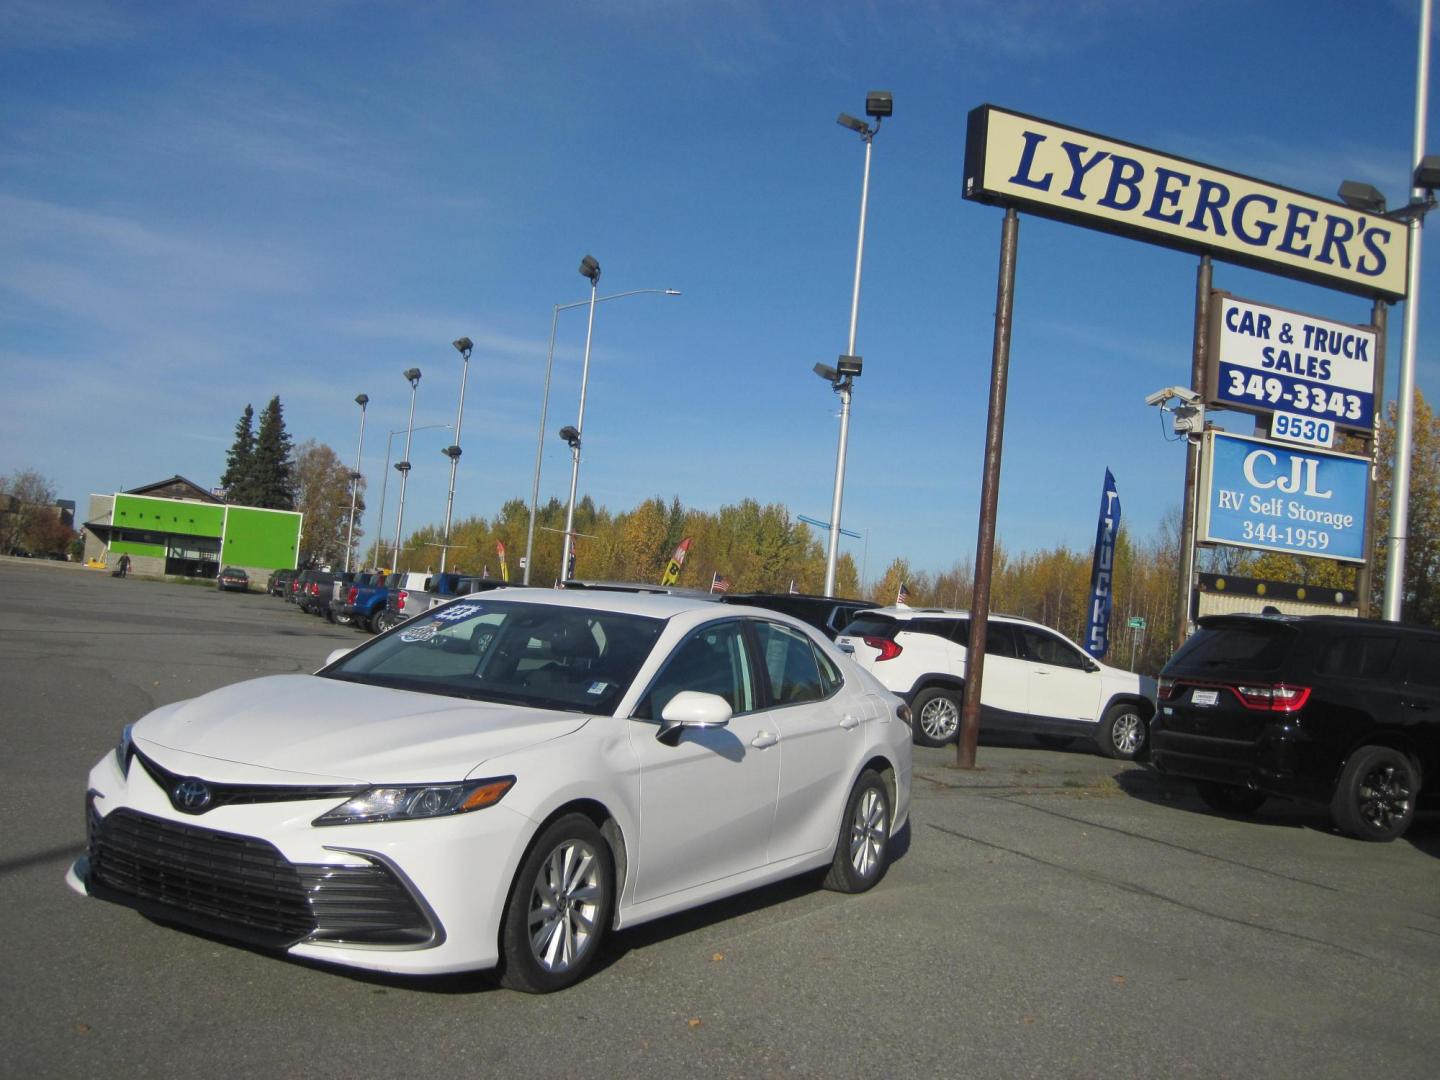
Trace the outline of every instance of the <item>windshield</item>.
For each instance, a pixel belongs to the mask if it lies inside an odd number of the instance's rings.
[[[541,708],[592,713],[613,713],[664,628],[661,619],[533,603],[506,602],[477,598],[447,605],[417,618],[321,672],[325,677],[402,689]]]

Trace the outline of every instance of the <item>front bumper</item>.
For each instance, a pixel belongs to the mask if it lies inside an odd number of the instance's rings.
[[[87,805],[88,851],[67,872],[67,882],[78,892],[134,908],[144,914],[222,937],[315,960],[387,972],[433,974],[493,967],[498,961],[499,927],[508,888],[534,823],[501,805],[453,818],[317,827],[309,823],[336,803],[336,799],[225,805],[198,816],[178,812],[167,795],[136,762],[123,776],[112,754],[92,769]]]

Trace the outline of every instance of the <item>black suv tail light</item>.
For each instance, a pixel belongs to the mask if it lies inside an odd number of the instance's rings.
[[[1291,713],[1297,712],[1303,707],[1311,693],[1311,688],[1283,683],[1268,684],[1237,684],[1232,689],[1246,708],[1256,711]]]
[[[1176,688],[1176,683],[1175,679],[1167,677],[1160,677],[1157,681],[1157,696],[1159,700],[1169,700],[1174,696]]]
[[[892,639],[873,636],[865,636],[861,639],[866,645],[879,650],[879,655],[875,658],[875,662],[892,659],[901,654],[903,648]]]

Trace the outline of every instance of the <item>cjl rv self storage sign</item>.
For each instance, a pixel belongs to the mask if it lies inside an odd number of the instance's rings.
[[[1203,541],[1357,562],[1364,561],[1365,512],[1370,462],[1366,458],[1296,447],[1260,439],[1211,431],[1205,434],[1205,462],[1200,499],[1200,536]]]
[[[1217,292],[1212,307],[1211,345],[1213,361],[1210,367],[1206,399],[1233,408],[1254,412],[1292,414],[1366,432],[1373,428],[1377,333],[1371,328],[1339,323],[1239,299]]]

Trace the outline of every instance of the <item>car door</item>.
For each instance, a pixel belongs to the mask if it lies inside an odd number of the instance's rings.
[[[1076,648],[1054,633],[1039,627],[1016,625],[1014,629],[1020,661],[1026,666],[1028,677],[1028,710],[1033,716],[1053,719],[1097,722],[1102,682],[1091,661]]]
[[[764,866],[773,823],[780,770],[780,734],[773,714],[759,710],[759,685],[742,618],[712,622],[690,633],[674,649],[630,717],[629,737],[640,768],[640,832],[635,854],[635,900],[642,903]],[[718,694],[728,700],[734,713],[726,727],[685,729],[672,746],[657,739],[664,706],[682,689]]]
[[[769,860],[776,863],[827,848],[835,842],[837,817],[843,807],[861,738],[861,726],[868,717],[864,695],[844,685],[838,670],[801,630],[766,620],[755,620],[752,624],[765,677],[770,715],[781,736],[780,774],[774,827],[769,848]]]
[[[982,708],[994,718],[995,712],[1015,716],[1024,716],[1029,708],[1029,665],[1017,657],[1017,648],[1012,625],[996,620],[987,620],[987,627],[982,696]],[[963,619],[956,630],[958,644],[965,645],[968,658],[968,640],[971,621]]]

